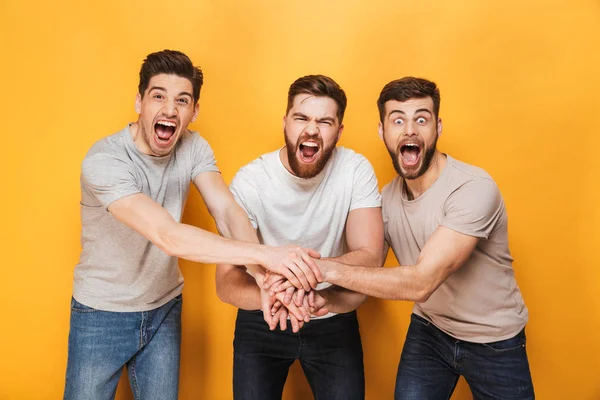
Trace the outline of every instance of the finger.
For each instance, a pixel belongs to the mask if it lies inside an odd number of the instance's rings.
[[[288,280],[286,280],[279,284],[280,285],[275,285],[271,288],[269,292],[271,295],[275,295],[275,294],[286,290],[291,287],[294,288],[296,287]]]
[[[305,322],[309,322],[310,320],[310,308],[308,304],[308,300],[307,297],[304,297],[302,306],[306,311]]]
[[[286,289],[283,302],[286,306],[289,305],[292,300],[293,295],[297,288],[291,287],[287,289]],[[297,289],[300,290],[302,289]]]
[[[308,279],[307,272],[310,276],[309,268],[296,256],[297,257],[286,266],[292,271],[292,272],[300,282],[300,285],[296,286],[298,288],[303,288],[306,290],[310,290],[311,284]]]
[[[322,281],[322,274],[315,261],[304,249],[299,249],[298,253],[302,261],[303,265],[301,265],[303,271],[311,283],[311,288],[316,288],[317,283]]]
[[[282,275],[295,287],[300,288],[298,287],[303,287],[303,284],[298,278],[292,269],[286,267],[286,269],[282,271]],[[270,285],[265,284],[265,289],[269,289]],[[293,263],[293,267],[295,267],[301,274],[301,272]]]
[[[298,332],[300,327],[299,326],[298,320],[292,315],[290,315],[290,322],[292,326],[292,330],[294,333]]]
[[[264,282],[264,286],[269,288],[279,283],[283,282],[286,278],[283,276],[279,274],[272,274],[267,278],[265,278]]]
[[[296,306],[301,307],[303,304],[305,297],[305,291],[302,289],[298,289],[294,297],[295,302]]]
[[[279,321],[280,329],[283,331],[285,331],[287,327],[287,312],[282,311],[282,312],[279,313]]]
[[[280,309],[282,305],[281,301],[277,300],[272,306],[271,309],[271,313],[274,314]]]
[[[304,251],[308,253],[309,256],[313,258],[319,259],[321,258],[321,254],[315,250],[310,248],[303,248]]]
[[[296,265],[302,272],[309,286],[302,286],[307,291],[311,289],[311,288],[315,288],[318,283],[317,279],[311,267],[310,268],[299,254],[294,261]],[[307,254],[306,257],[310,259]]]
[[[312,291],[308,292],[308,302],[310,307],[314,307],[315,305],[315,292],[314,290],[310,290]]]
[[[329,310],[325,307],[318,309],[311,309],[311,313],[313,316],[320,317],[325,315],[329,313]]]
[[[301,249],[303,250],[302,254],[302,258],[306,264],[310,267],[317,280],[321,283],[323,280],[322,273],[314,259],[320,259],[321,255],[313,249]]]

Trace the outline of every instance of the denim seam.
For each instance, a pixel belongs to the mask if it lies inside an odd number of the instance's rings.
[[[139,388],[135,371],[135,366],[136,356],[134,356],[134,357],[131,364],[131,376],[133,381],[134,395],[136,400],[140,400]]]

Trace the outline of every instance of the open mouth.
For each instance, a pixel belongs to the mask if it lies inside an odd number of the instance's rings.
[[[316,142],[310,141],[306,141],[301,143],[299,147],[300,157],[302,161],[306,163],[310,163],[316,159],[316,157],[320,150],[320,145]]]
[[[400,147],[400,153],[403,164],[407,166],[415,166],[419,162],[421,150],[419,145],[415,143],[406,143]]]
[[[159,120],[154,126],[155,135],[157,144],[162,145],[168,145],[171,141],[177,128],[177,124],[173,122],[164,120]]]

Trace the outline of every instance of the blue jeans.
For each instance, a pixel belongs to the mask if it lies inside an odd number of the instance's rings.
[[[534,391],[526,351],[526,339],[524,330],[512,338],[490,343],[476,343],[458,340],[448,335],[420,316],[412,314],[409,328],[398,368],[395,393],[395,400],[445,400],[450,399],[460,375],[465,378],[475,399],[534,399]]]
[[[234,365],[233,378],[234,400],[280,400],[289,369],[295,359],[299,360],[315,398],[319,400],[341,400],[364,399],[364,372],[362,347],[356,312],[336,315],[330,318],[310,321],[297,333],[292,333],[290,323],[285,331],[278,330],[270,331],[260,311],[249,311],[239,310],[237,318],[234,342]]]
[[[178,392],[181,331],[181,319],[182,298],[181,294],[157,309],[141,312],[113,312],[97,310],[86,306],[72,299],[68,351],[68,358],[64,400],[99,400],[114,399],[118,382],[124,366],[127,365],[130,383],[135,399],[177,400]]]

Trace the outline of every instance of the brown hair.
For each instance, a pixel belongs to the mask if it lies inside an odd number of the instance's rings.
[[[149,54],[144,61],[141,67],[139,75],[140,76],[138,91],[143,98],[145,92],[148,87],[150,79],[155,75],[164,74],[173,74],[187,79],[192,83],[193,89],[194,103],[198,102],[201,87],[203,83],[203,74],[200,67],[195,67],[188,56],[179,51],[171,50],[165,50]]]
[[[438,88],[434,82],[425,79],[412,77],[404,77],[390,82],[383,88],[377,101],[380,117],[380,121],[383,122],[385,115],[385,104],[387,101],[394,100],[402,102],[406,101],[412,98],[420,98],[431,97],[433,104],[433,110],[435,118],[438,119],[440,104],[440,93]]]
[[[297,79],[289,88],[286,114],[289,112],[293,105],[294,99],[298,94],[309,94],[322,97],[328,97],[335,101],[337,105],[337,115],[338,121],[341,125],[343,119],[347,103],[347,99],[344,91],[334,80],[326,76],[320,75],[309,75]]]

